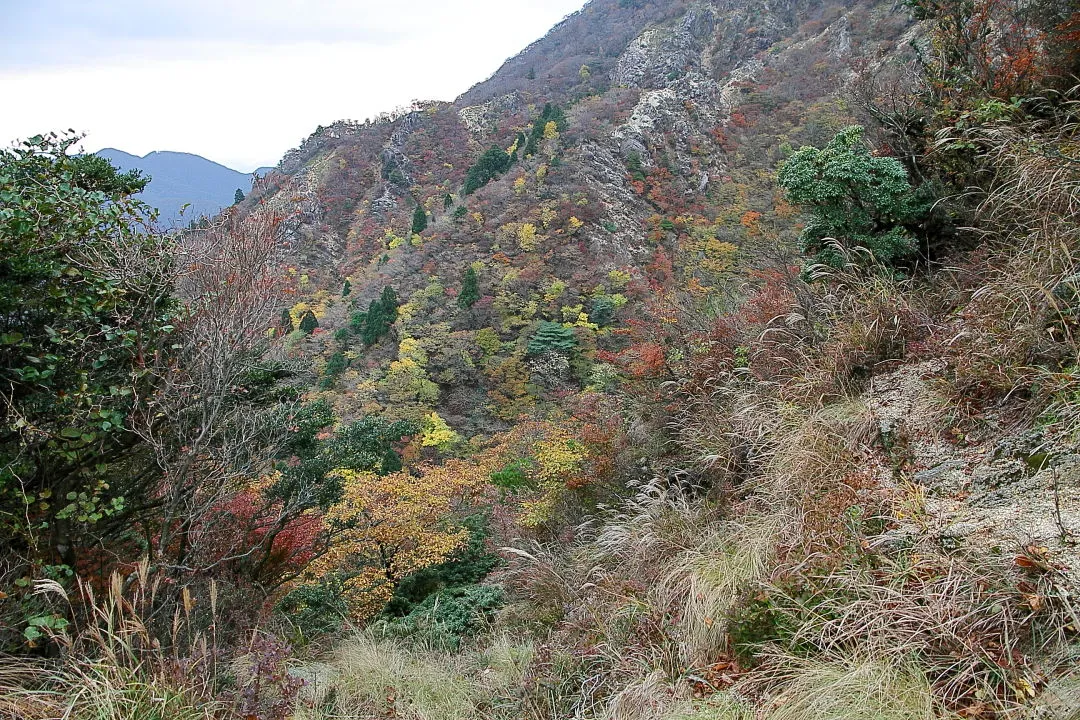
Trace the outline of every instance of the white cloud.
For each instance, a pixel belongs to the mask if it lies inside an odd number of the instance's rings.
[[[121,0],[91,18],[73,9],[72,25],[39,29],[33,16],[21,18],[30,25],[17,41],[29,58],[67,37],[65,45],[37,63],[13,62],[0,54],[0,97],[8,99],[0,120],[0,143],[46,131],[71,128],[89,134],[84,143],[88,151],[110,146],[141,155],[156,149],[193,152],[243,171],[271,164],[320,125],[344,118],[364,119],[416,99],[452,100],[581,4],[581,0],[461,0],[455,4],[430,0],[401,0],[397,3],[333,0],[316,3],[276,0],[243,3],[201,0],[183,3],[185,23],[169,25],[178,6]],[[100,6],[104,3],[78,3],[80,8]],[[114,17],[128,17],[127,24],[117,25]],[[18,26],[4,33],[19,36]]]

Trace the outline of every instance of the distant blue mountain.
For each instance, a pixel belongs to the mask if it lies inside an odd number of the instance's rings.
[[[140,157],[112,148],[107,148],[94,153],[107,159],[122,170],[135,169],[141,170],[144,176],[149,176],[152,180],[138,198],[160,210],[160,222],[166,226],[185,224],[202,215],[210,216],[233,204],[236,189],[240,189],[246,194],[251,190],[252,175],[239,172],[194,154],[166,151],[156,151]],[[261,168],[255,172],[262,176],[272,168]],[[181,207],[189,205],[181,215]]]

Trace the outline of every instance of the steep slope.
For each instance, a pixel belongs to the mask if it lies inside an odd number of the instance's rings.
[[[542,411],[570,391],[601,382],[613,356],[629,348],[626,324],[667,293],[685,296],[703,311],[726,303],[745,283],[747,270],[770,264],[793,245],[791,210],[780,198],[771,176],[789,147],[822,143],[852,118],[834,96],[854,56],[877,57],[897,52],[909,20],[886,3],[818,0],[664,3],[594,0],[454,103],[425,103],[369,124],[338,123],[313,134],[255,189],[252,199],[288,210],[300,290],[327,332],[342,329],[389,285],[406,305],[394,333],[366,350],[340,332],[336,341],[321,341],[326,353],[346,353],[350,367],[334,385],[339,412],[417,416],[435,409],[468,435],[498,427],[522,412]],[[576,350],[566,363],[544,366],[542,346],[528,345],[543,321],[571,327]],[[483,170],[481,156],[493,145],[505,150],[506,165],[485,174],[476,192],[465,193],[469,177]],[[480,300],[464,307],[455,302],[468,267],[478,273]],[[424,359],[402,379],[391,370],[407,359],[397,344],[419,343]],[[424,209],[426,228],[412,233],[416,205]],[[344,279],[350,278],[351,296],[340,298]]]
[[[105,148],[94,154],[104,157],[123,170],[138,169],[152,180],[140,196],[143,201],[159,209],[161,222],[168,226],[182,221],[186,222],[204,215],[211,216],[233,203],[236,188],[246,193],[251,189],[252,177],[194,154],[168,151],[155,151],[140,157],[112,148]],[[181,218],[181,207],[188,206]],[[265,172],[269,168],[263,168],[255,173]]]

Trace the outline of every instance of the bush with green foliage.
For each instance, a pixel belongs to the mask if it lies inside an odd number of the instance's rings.
[[[304,312],[299,321],[299,330],[306,335],[311,335],[319,326],[318,320],[311,310],[308,310]]]
[[[319,439],[319,433],[334,422],[334,416],[327,402],[321,400],[307,405],[287,419],[294,429],[290,440],[279,453],[277,467],[281,477],[267,494],[270,499],[296,504],[303,508],[327,508],[341,499],[341,478],[332,472],[338,468],[383,475],[402,469],[401,458],[393,448],[403,437],[419,433],[419,424],[407,421],[389,422],[377,417],[367,417],[342,425],[330,439]]]
[[[896,158],[875,156],[863,138],[863,127],[850,126],[840,131],[823,149],[806,146],[797,151],[779,168],[777,183],[787,191],[788,200],[809,209],[811,216],[800,237],[801,250],[812,257],[812,262],[838,268],[845,264],[847,251],[859,249],[871,252],[877,261],[888,265],[910,256],[918,248],[913,230],[928,213],[931,205],[920,193],[913,189],[904,166]]]
[[[332,389],[340,377],[348,367],[349,363],[347,359],[342,352],[338,351],[333,353],[328,360],[324,369],[323,377],[319,384],[322,389]]]
[[[421,634],[445,646],[456,647],[462,636],[474,631],[503,601],[503,592],[499,587],[477,585],[501,563],[499,556],[489,551],[486,542],[490,534],[488,519],[483,513],[464,518],[462,525],[469,530],[469,541],[444,563],[426,568],[402,580],[395,589],[394,595],[383,612],[384,630],[399,636]]]
[[[559,323],[547,321],[542,321],[528,344],[527,349],[528,355],[540,355],[551,352],[570,354],[577,348],[577,339],[572,328],[567,327]]]
[[[554,122],[558,131],[563,131],[567,125],[565,113],[559,106],[551,103],[546,103],[540,115],[534,123],[523,151],[525,158],[535,154],[543,137],[544,131],[547,123]]]
[[[614,301],[609,296],[601,296],[594,299],[590,308],[589,315],[589,320],[599,326],[603,327],[611,324],[614,319],[616,308]]]
[[[149,232],[153,211],[131,197],[148,183],[137,171],[121,173],[101,157],[68,155],[79,137],[35,136],[11,149],[0,149],[0,381],[4,389],[5,416],[0,434],[0,556],[8,557],[13,542],[18,555],[38,544],[31,536],[55,532],[62,559],[73,547],[61,525],[86,528],[118,510],[124,504],[122,480],[133,475],[130,461],[146,451],[141,438],[131,431],[130,416],[145,409],[144,400],[152,394],[156,381],[155,363],[174,356],[173,323],[179,324],[180,303],[173,296],[170,239]]]
[[[367,312],[363,314],[362,323],[359,333],[365,346],[372,346],[382,337],[388,333],[390,328],[397,318],[399,303],[396,293],[392,287],[386,286],[379,299],[371,301]],[[353,318],[354,322],[358,316],[354,314]]]

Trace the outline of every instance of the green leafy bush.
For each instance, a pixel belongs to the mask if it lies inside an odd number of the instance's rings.
[[[806,146],[795,152],[781,167],[777,175],[778,184],[787,191],[788,200],[809,208],[811,216],[800,237],[801,250],[812,257],[812,262],[840,269],[846,261],[845,250],[860,249],[870,251],[879,262],[890,264],[912,254],[917,246],[912,230],[928,214],[931,204],[911,186],[906,170],[897,159],[874,156],[864,140],[862,126],[850,126],[840,131],[823,149]]]

